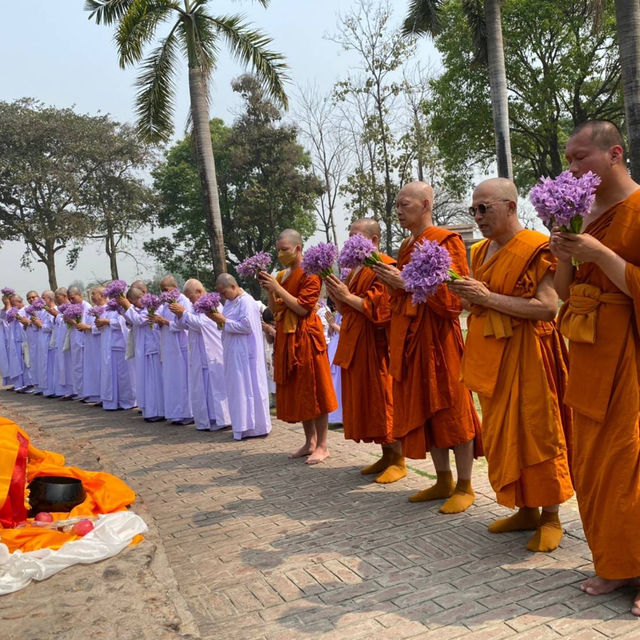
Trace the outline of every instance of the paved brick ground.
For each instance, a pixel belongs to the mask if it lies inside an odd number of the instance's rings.
[[[477,465],[475,480],[477,503],[466,513],[447,517],[438,513],[438,504],[409,504],[406,497],[430,483],[431,464],[417,461],[405,481],[382,487],[357,472],[377,454],[377,447],[345,442],[340,431],[330,432],[331,460],[314,468],[286,458],[286,453],[300,443],[300,428],[275,421],[270,437],[236,443],[228,432],[202,433],[189,428],[147,424],[133,412],[106,413],[94,407],[2,392],[0,410],[15,419],[24,418],[43,430],[37,445],[56,449],[76,464],[81,451],[98,452],[101,467],[122,477],[137,491],[141,504],[135,508],[152,524],[151,538],[168,562],[151,581],[161,605],[163,637],[254,640],[390,638],[536,639],[571,638],[584,640],[609,638],[640,639],[640,622],[627,613],[632,592],[627,590],[596,598],[583,595],[577,586],[593,569],[574,503],[563,507],[561,514],[566,533],[560,548],[552,554],[530,554],[524,547],[529,533],[488,534],[487,524],[508,512],[494,503],[483,462]],[[69,599],[69,585],[85,567],[74,568],[10,597],[17,607],[25,607],[31,589]],[[68,609],[66,621],[70,628],[91,634],[90,616]],[[41,638],[54,637],[65,640],[72,635],[43,633],[47,613],[24,624]],[[158,611],[145,607],[137,612],[139,625],[158,623]],[[123,584],[122,610],[131,611],[130,597]],[[84,601],[89,610],[101,608],[100,597]],[[143,552],[143,548],[128,550],[119,562]],[[111,638],[121,640],[127,633],[114,627]],[[107,614],[115,621],[122,612],[117,606]],[[103,572],[115,559],[100,564]],[[131,638],[144,637],[131,631]]]

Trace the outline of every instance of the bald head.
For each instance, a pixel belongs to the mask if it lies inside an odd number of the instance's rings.
[[[127,292],[126,297],[136,308],[141,308],[140,300],[146,292],[140,288],[136,286],[132,285]]]
[[[492,178],[479,183],[475,190],[481,190],[489,192],[496,199],[504,199],[517,203],[518,197],[517,189],[513,181],[506,178],[499,177],[497,178]]]
[[[425,182],[419,181],[416,181],[405,184],[400,190],[399,194],[406,194],[421,200],[428,200],[432,207],[434,198],[434,192],[432,186]]]
[[[303,240],[301,234],[297,231],[293,229],[285,229],[278,235],[278,240],[285,240],[294,245],[303,245]]]
[[[134,280],[136,281],[132,282],[131,287],[134,288],[141,290],[143,294],[148,292],[148,289],[146,283],[142,280]]]
[[[96,306],[103,306],[106,302],[105,287],[101,286],[95,286],[90,291],[90,298],[92,303]]]
[[[161,279],[160,284],[161,291],[169,291],[173,289],[178,288],[178,283],[174,276],[168,275]]]
[[[43,291],[41,296],[45,302],[49,305],[53,303],[55,303],[55,295],[53,291],[51,290],[47,290]]]
[[[504,178],[492,178],[479,183],[474,190],[472,199],[473,205],[474,219],[484,237],[492,240],[499,246],[503,246],[516,234],[523,229],[517,215],[517,205],[518,195],[516,186],[511,180]]]
[[[56,305],[60,305],[68,302],[67,291],[66,287],[61,287],[55,290],[55,299]]]
[[[221,294],[222,297],[228,300],[232,300],[243,293],[243,291],[239,286],[235,278],[231,274],[223,273],[218,276],[216,283],[216,291]]]
[[[373,218],[361,218],[353,222],[350,227],[350,233],[359,233],[372,240],[375,237],[379,238],[381,234],[381,228],[379,222]]]
[[[78,286],[70,286],[67,290],[67,295],[69,299],[72,303],[79,303],[83,301],[82,292]]]
[[[623,157],[625,154],[625,144],[624,139],[619,129],[613,122],[606,120],[591,120],[576,126],[569,137],[569,139],[573,138],[579,134],[586,133],[594,144],[603,151],[607,151],[614,146],[618,146],[622,148]]]
[[[13,307],[23,308],[23,301],[22,297],[18,294],[12,294],[10,298],[10,305]]]
[[[403,228],[408,229],[414,237],[421,233],[428,227],[433,225],[432,212],[434,195],[433,188],[428,183],[419,181],[406,184],[400,190],[396,198],[396,210],[399,222]]]
[[[184,295],[193,303],[195,302],[206,293],[206,291],[203,285],[199,280],[195,279],[190,279],[185,282],[183,290]]]

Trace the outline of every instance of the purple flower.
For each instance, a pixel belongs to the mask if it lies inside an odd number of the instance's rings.
[[[140,298],[140,302],[143,308],[144,308],[148,311],[148,315],[154,315],[159,306],[163,303],[161,297],[150,293],[146,293]]]
[[[406,291],[413,293],[412,300],[414,305],[426,302],[427,298],[434,293],[441,284],[460,277],[450,269],[451,259],[447,250],[435,241],[424,241],[417,243],[412,252],[410,262],[403,268],[402,275]]]
[[[101,306],[97,305],[92,307],[88,310],[88,314],[94,317],[95,318],[100,318],[105,311],[105,306]]]
[[[584,216],[588,214],[595,197],[595,190],[601,181],[600,177],[590,171],[579,178],[575,178],[570,171],[564,171],[554,179],[542,177],[540,182],[531,189],[529,196],[539,218],[548,226],[559,225],[566,231],[577,233],[581,231]]]
[[[118,302],[117,299],[113,298],[115,299],[109,299],[106,304],[106,311],[112,311],[119,312],[122,308]]]
[[[220,294],[214,292],[212,293],[208,293],[202,296],[194,303],[193,308],[196,313],[203,314],[201,313],[207,314],[216,311],[221,303],[221,298]]]
[[[247,258],[237,266],[237,271],[240,276],[247,278],[252,276],[255,277],[261,271],[266,271],[270,266],[272,261],[270,253],[265,252],[260,252]]]
[[[15,294],[15,290],[9,287],[3,287],[1,290],[2,295],[7,297]]]
[[[64,314],[64,311],[68,308],[70,303],[61,303],[57,308],[59,312],[59,313]]]
[[[340,279],[342,282],[346,282],[347,277],[348,277],[352,270],[351,268],[346,268],[342,267],[340,271]]]
[[[166,291],[162,292],[160,297],[163,303],[170,304],[175,303],[179,300],[180,296],[180,291],[176,288]]]
[[[36,313],[36,311],[32,305],[27,305],[29,306],[25,307],[25,314],[31,316],[35,315]]]
[[[370,239],[361,234],[357,233],[349,237],[344,244],[339,256],[338,263],[339,267],[353,269],[363,265],[370,266],[381,260],[376,252],[374,244]]]
[[[332,273],[333,265],[336,261],[338,253],[337,247],[331,243],[319,243],[319,244],[306,250],[303,257],[302,263],[302,267],[306,273],[318,275],[326,277]]]
[[[45,301],[40,297],[37,297],[31,304],[31,305],[35,311],[40,311],[44,309],[46,305]]]
[[[127,283],[122,280],[114,280],[107,285],[105,289],[105,296],[108,298],[116,298],[125,294],[127,287]]]
[[[84,310],[82,303],[73,303],[75,304],[70,304],[64,309],[63,314],[64,321],[69,323],[74,321],[78,322],[81,320]]]
[[[16,307],[11,307],[6,313],[6,319],[7,323],[11,323],[11,322],[15,321],[17,315],[19,311],[20,310]]]

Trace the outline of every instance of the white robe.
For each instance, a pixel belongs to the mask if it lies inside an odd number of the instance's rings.
[[[333,385],[336,395],[338,404],[337,409],[329,414],[328,419],[329,423],[342,423],[343,419],[342,408],[341,367],[333,364],[333,359],[336,352],[340,335],[338,331],[332,334],[330,330],[327,352],[328,358],[330,363],[330,367]],[[334,315],[336,324],[341,325],[342,316],[337,311]]]
[[[204,430],[216,430],[230,424],[229,410],[224,375],[222,333],[217,324],[205,315],[189,311],[184,313],[178,323],[188,330],[189,354],[189,387],[194,421],[197,429]]]
[[[160,360],[160,330],[157,324],[150,326],[148,312],[144,309],[140,310],[132,305],[124,314],[127,321],[131,324],[134,337],[135,357],[136,401],[145,418],[159,418],[164,416],[164,407],[162,369],[162,364]]]
[[[80,331],[72,327],[70,334],[70,344],[73,380],[73,390],[75,395],[82,397],[83,389],[84,350],[85,337],[84,332]],[[86,323],[89,317],[87,312],[92,307],[89,303],[83,300],[82,305],[84,310],[80,322]]]
[[[164,304],[158,309],[157,313],[170,322],[170,326],[160,326],[160,350],[162,365],[163,393],[164,401],[164,415],[167,420],[176,421],[188,420],[192,418],[189,388],[187,332],[184,327],[176,324],[177,317],[169,310],[168,305]],[[190,312],[192,307],[191,303],[182,293],[177,302]]]
[[[131,378],[131,368],[125,358],[127,327],[124,319],[117,311],[105,311],[102,317],[110,321],[108,326],[98,328],[94,325],[93,332],[99,332],[101,336],[100,398],[105,410],[128,409],[135,407],[135,395],[133,382]]]
[[[254,300],[248,293],[244,292],[233,300],[226,301],[223,311],[226,321],[224,325],[222,335],[224,351],[224,363],[225,379],[234,438],[239,440],[245,437],[265,435],[269,433],[272,425],[269,409],[269,395],[264,355],[263,336],[260,311]]]
[[[0,371],[3,381],[3,385],[10,385],[10,367],[8,349],[8,340],[11,335],[7,322],[4,318],[0,318]]]
[[[95,317],[87,313],[85,316],[85,323],[91,327],[91,331],[84,331],[83,366],[83,378],[82,395],[85,400],[89,402],[101,402],[102,347],[101,344],[102,338],[102,334],[95,325]]]
[[[73,372],[70,348],[65,351],[64,347],[67,337],[71,330],[63,319],[62,312],[56,316],[54,323],[53,337],[54,348],[56,353],[55,357],[56,365],[55,380],[56,378],[55,394],[61,396],[68,396],[73,394]]]
[[[13,385],[17,390],[25,385],[24,379],[24,364],[22,350],[22,342],[24,339],[24,330],[21,324],[16,320],[6,323],[6,343],[9,371],[8,369],[7,384]],[[4,322],[7,314],[3,309],[0,316]]]
[[[37,314],[43,325],[38,334],[39,343],[38,350],[39,389],[45,396],[55,395],[55,350],[52,344],[52,340],[54,324],[54,318],[47,311],[43,310]]]

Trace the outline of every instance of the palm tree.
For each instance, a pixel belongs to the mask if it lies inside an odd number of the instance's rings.
[[[484,16],[480,4],[482,0],[462,0],[462,4],[470,26],[476,51],[476,59],[485,63],[488,67],[498,171],[499,176],[513,179],[509,125],[507,89],[501,23],[500,0],[484,0]],[[435,38],[440,30],[440,12],[445,0],[411,0],[408,14],[405,20],[403,30],[404,34],[428,34]]]
[[[226,42],[235,58],[252,67],[267,95],[286,108],[288,101],[284,89],[286,64],[282,55],[269,50],[270,38],[246,24],[241,16],[216,16],[208,11],[209,0],[86,0],[85,8],[97,24],[116,25],[115,39],[121,68],[142,62],[137,84],[138,90],[136,98],[137,130],[143,139],[151,142],[168,141],[173,131],[173,122],[176,70],[180,53],[187,56],[191,105],[190,113],[210,241],[211,255],[216,274],[227,271],[215,166],[209,127],[209,80],[217,62],[220,38]],[[160,25],[169,22],[170,31],[143,61],[143,50],[153,40]],[[264,6],[268,6],[268,0],[258,0]]]
[[[636,0],[615,0],[617,30],[621,63],[622,81],[625,109],[625,115],[628,137],[631,174],[636,181],[640,181],[640,18],[640,2]]]

